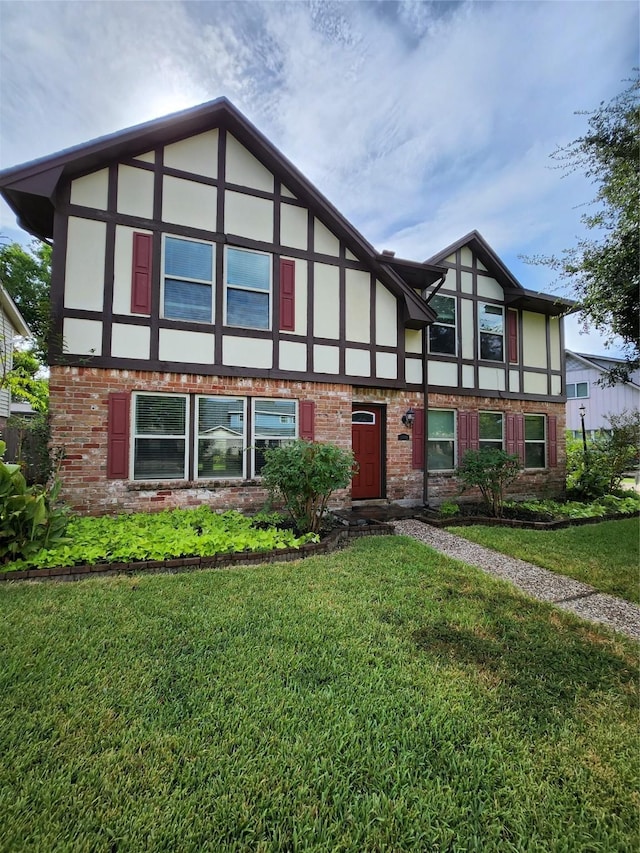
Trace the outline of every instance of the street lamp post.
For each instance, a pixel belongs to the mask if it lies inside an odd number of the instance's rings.
[[[585,419],[586,409],[583,403],[579,408],[579,412],[581,420],[582,439],[583,445],[583,450],[585,465],[586,466],[588,457],[587,454],[587,445],[585,425]]]

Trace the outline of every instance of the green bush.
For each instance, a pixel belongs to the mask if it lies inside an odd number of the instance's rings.
[[[459,513],[460,509],[459,505],[454,502],[449,500],[445,500],[439,507],[439,513],[441,517],[446,518],[450,518],[455,516]]]
[[[480,450],[470,450],[466,452],[456,472],[461,482],[461,493],[469,488],[477,487],[480,491],[490,513],[496,517],[501,517],[504,500],[504,492],[506,487],[517,478],[520,468],[520,464],[517,456],[508,454],[502,450],[485,448]]]
[[[586,453],[582,441],[567,435],[567,496],[579,499],[594,499],[615,491],[619,487],[625,471],[629,470],[637,461],[640,438],[640,412],[625,413],[607,416],[611,426],[611,433],[603,432],[587,443]]]
[[[57,480],[51,488],[38,485],[28,486],[19,465],[3,462],[6,443],[0,440],[0,564],[17,559],[27,559],[44,548],[50,548],[63,541],[67,520],[66,509],[54,506],[61,486]]]
[[[354,462],[353,454],[334,445],[298,440],[290,444],[271,449],[264,454],[266,462],[261,472],[263,480],[273,497],[283,500],[284,505],[300,532],[319,532],[329,497],[335,490],[347,487],[353,474]]]

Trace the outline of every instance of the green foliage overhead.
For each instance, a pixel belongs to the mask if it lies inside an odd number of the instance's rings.
[[[6,443],[0,440],[0,563],[22,559],[29,559],[41,550],[50,548],[63,541],[67,521],[65,509],[55,506],[61,484],[57,482],[49,489],[40,485],[28,486],[18,464],[5,463],[2,458],[6,449]]]
[[[496,517],[501,517],[504,500],[504,492],[506,487],[517,478],[520,468],[518,457],[494,448],[486,448],[479,450],[470,450],[466,452],[456,472],[461,484],[461,493],[472,487],[478,487],[491,514]]]
[[[47,341],[50,323],[51,246],[34,240],[27,251],[18,242],[0,246],[0,280],[12,298],[30,329],[34,338],[34,354],[42,365],[47,363]]]
[[[274,496],[283,500],[286,508],[301,532],[318,532],[331,494],[338,489],[347,487],[353,474],[354,462],[353,454],[334,445],[297,440],[289,445],[273,448],[265,453],[266,463],[261,472],[265,484]]]

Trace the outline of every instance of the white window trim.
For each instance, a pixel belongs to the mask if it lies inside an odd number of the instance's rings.
[[[456,409],[436,408],[428,408],[425,412],[426,454],[425,465],[427,472],[436,475],[454,472],[456,467],[456,461],[458,457],[458,419]],[[428,468],[429,448],[429,442],[438,440],[429,438],[429,432],[428,413],[437,411],[444,412],[449,412],[453,414],[453,439],[440,439],[440,440],[453,441],[453,465],[451,468],[435,469]]]
[[[492,364],[505,364],[507,354],[506,349],[507,344],[506,335],[506,316],[504,306],[496,303],[483,301],[478,303],[477,332],[478,332],[477,347],[477,352],[478,360],[484,362],[489,362]],[[482,334],[500,335],[502,338],[502,360],[482,358],[481,351],[481,344]],[[500,309],[502,316],[502,332],[492,332],[481,329],[481,314],[484,306],[488,306]]]
[[[162,234],[161,268],[160,311],[161,318],[174,322],[181,322],[198,323],[207,326],[215,324],[215,287],[216,265],[216,244],[208,241],[191,238],[167,232]],[[169,317],[165,316],[165,279],[168,277],[179,281],[210,286],[211,290],[211,321]],[[188,278],[176,275],[167,276],[165,272],[165,247],[167,238],[206,245],[212,248],[212,277],[211,281],[192,278]]]
[[[200,400],[205,399],[220,399],[233,400],[242,404],[242,420],[243,424],[242,435],[242,474],[236,477],[228,475],[218,478],[222,480],[235,480],[240,481],[246,479],[247,467],[247,398],[241,396],[235,397],[216,394],[216,395],[199,394],[195,396],[194,432],[193,436],[194,446],[194,480],[205,480],[217,479],[210,476],[202,477],[199,476],[199,443],[201,436],[199,432],[199,412]],[[202,436],[205,440],[207,436]]]
[[[453,300],[454,306],[454,321],[452,324],[435,320],[433,326],[438,325],[447,328],[454,328],[454,353],[443,353],[436,351],[432,351],[430,337],[430,326],[426,329],[427,347],[428,353],[437,356],[442,356],[452,358],[457,357],[459,349],[458,334],[458,301],[456,296],[445,293],[438,293],[437,295]]]
[[[548,466],[548,435],[547,422],[548,418],[545,414],[532,412],[524,414],[523,427],[524,459],[523,470],[536,471],[545,470]],[[527,444],[540,444],[542,442],[544,446],[544,463],[542,467],[528,467],[526,463],[526,456]],[[526,435],[526,417],[541,417],[543,421],[544,436],[543,440],[537,439],[531,439],[527,440]]]
[[[132,395],[132,402],[130,414],[130,436],[129,461],[130,481],[135,482],[186,481],[188,477],[190,452],[189,442],[190,430],[190,414],[189,395],[185,394],[166,392],[154,392],[134,391]],[[158,439],[184,439],[185,445],[185,451],[183,473],[182,477],[171,476],[163,477],[135,478],[135,448],[136,440],[141,438]],[[136,430],[136,420],[137,398],[144,397],[165,397],[180,398],[185,400],[185,430],[184,435],[180,436],[173,434],[160,435],[156,434],[152,435],[138,434]]]
[[[374,412],[359,410],[354,410],[352,413],[352,424],[357,424],[374,425],[376,422],[376,415]],[[366,415],[371,420],[361,420],[355,421],[353,417],[357,415]]]
[[[499,412],[487,410],[478,411],[478,441],[479,447],[482,442],[490,443],[491,445],[496,447],[501,450],[504,450],[505,446],[505,416],[503,412]],[[502,436],[500,440],[496,439],[483,439],[480,433],[480,417],[482,414],[499,415],[501,420],[501,427]]]
[[[254,329],[258,331],[272,331],[273,299],[273,255],[267,252],[240,247],[232,245],[225,246],[224,257],[224,279],[223,302],[223,324],[229,328],[248,329]],[[262,255],[270,258],[269,269],[269,286],[268,290],[243,286],[234,284],[229,285],[227,281],[228,257],[228,249],[256,255]],[[267,294],[269,300],[268,305],[268,326],[238,326],[229,324],[227,314],[227,294],[229,286],[234,290],[241,290],[254,293]]]
[[[252,438],[252,444],[250,448],[250,466],[251,474],[253,479],[260,479],[260,475],[256,473],[256,421],[256,405],[263,402],[294,402],[295,436],[284,439],[279,435],[260,434],[259,440],[269,440],[280,439],[289,441],[293,441],[299,438],[299,400],[285,397],[256,397],[250,399],[251,434]]]
[[[573,382],[566,382],[566,393],[567,399],[588,399],[590,396],[590,385],[589,381],[585,380]],[[584,395],[577,395],[577,385],[587,385],[587,393]],[[569,390],[570,386],[574,388],[574,394],[569,396]]]

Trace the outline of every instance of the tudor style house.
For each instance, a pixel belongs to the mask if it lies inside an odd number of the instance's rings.
[[[337,496],[338,501],[384,500],[434,504],[457,493],[454,469],[467,448],[502,447],[519,455],[524,469],[513,491],[524,495],[561,493],[564,486],[564,411],[562,318],[569,303],[523,289],[476,231],[424,263],[401,260],[389,252],[378,253],[282,154],[224,98],[0,173],[0,190],[28,232],[53,243],[50,401],[53,444],[64,449],[63,494],[76,509],[95,513],[193,505],[260,507],[266,496],[260,478],[265,450],[300,436],[353,449],[359,465],[350,489]]]

